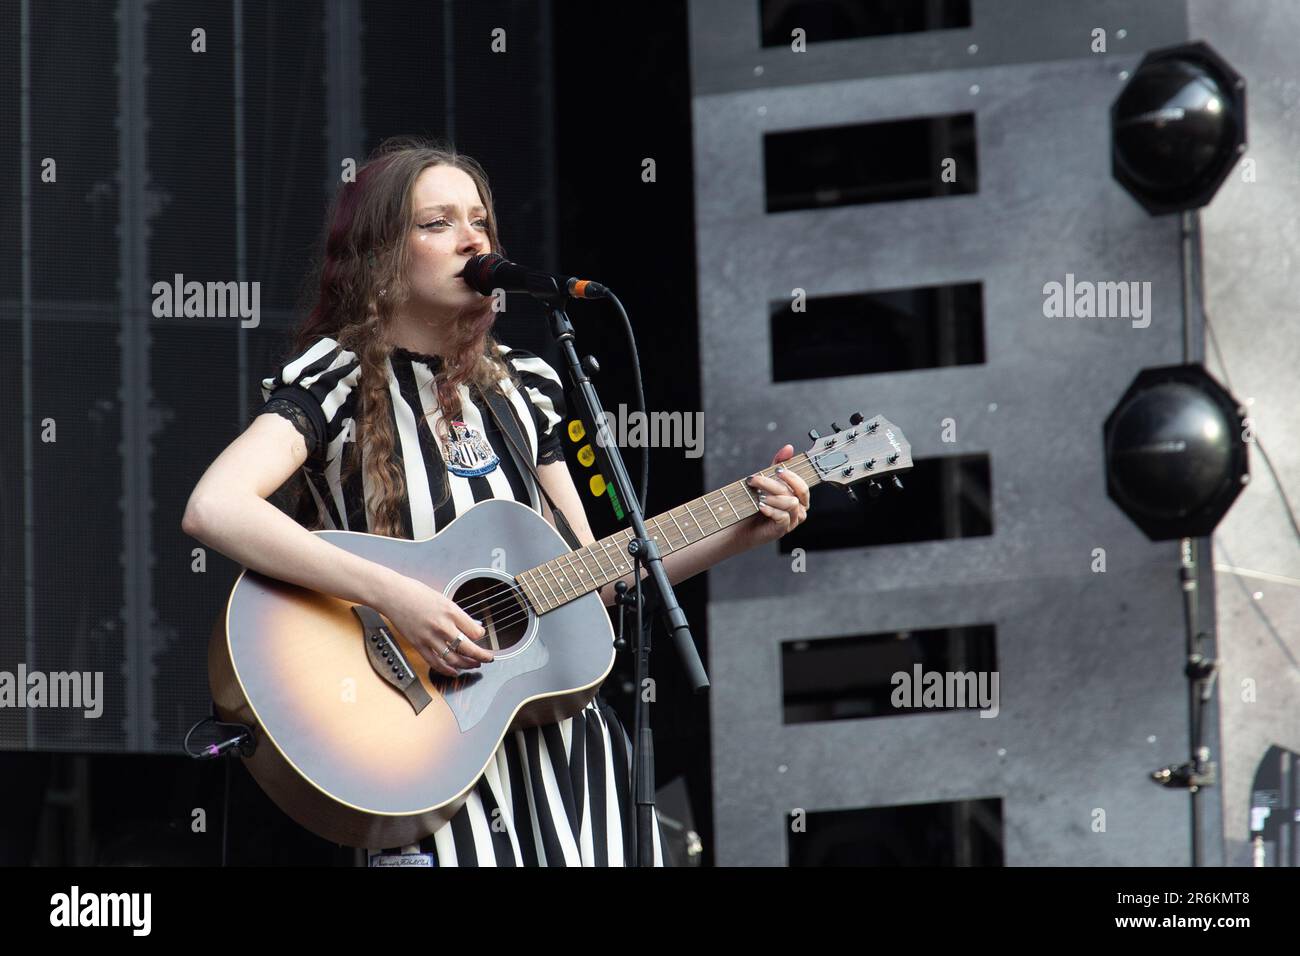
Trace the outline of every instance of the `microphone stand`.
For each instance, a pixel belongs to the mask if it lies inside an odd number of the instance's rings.
[[[1180,540],[1180,579],[1183,592],[1186,660],[1184,671],[1188,684],[1189,760],[1180,766],[1167,766],[1151,773],[1153,781],[1165,787],[1186,789],[1190,797],[1191,823],[1191,867],[1200,867],[1203,863],[1203,846],[1199,797],[1203,787],[1217,785],[1217,765],[1210,760],[1210,750],[1204,741],[1205,710],[1210,701],[1217,670],[1217,660],[1202,653],[1203,643],[1211,636],[1202,632],[1198,626],[1196,543],[1190,536]]]
[[[529,294],[547,304],[553,337],[564,356],[578,397],[602,438],[596,443],[602,454],[602,465],[625,505],[634,533],[626,548],[633,560],[634,582],[640,582],[640,569],[644,566],[659,603],[657,608],[671,635],[693,693],[705,690],[710,685],[685,617],[666,574],[656,542],[647,533],[639,500],[617,445],[608,431],[599,398],[577,353],[573,328],[563,306],[567,294],[553,280],[530,282]],[[648,626],[642,629],[643,589],[639,584],[632,588],[633,597],[619,593],[620,612],[629,603],[635,607],[637,626],[634,701],[634,723],[632,768],[634,799],[637,814],[630,855],[636,866],[653,866],[655,785],[653,738],[642,683],[648,677],[651,646]]]

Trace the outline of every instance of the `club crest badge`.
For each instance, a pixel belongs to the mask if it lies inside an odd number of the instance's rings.
[[[451,421],[449,425],[452,438],[444,443],[444,457],[448,470],[457,475],[464,477],[475,477],[489,473],[498,466],[499,460],[487,439],[477,430],[461,421]]]

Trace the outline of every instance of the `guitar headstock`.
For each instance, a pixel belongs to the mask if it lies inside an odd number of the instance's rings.
[[[892,484],[901,489],[902,483],[897,474],[913,468],[910,445],[897,426],[880,416],[866,420],[856,411],[850,418],[850,426],[844,430],[832,422],[834,433],[822,437],[815,429],[808,432],[815,444],[806,452],[809,461],[822,480],[845,486],[852,497],[851,485],[864,480],[871,480],[869,488],[873,496],[879,493],[882,487],[874,480],[893,473]]]

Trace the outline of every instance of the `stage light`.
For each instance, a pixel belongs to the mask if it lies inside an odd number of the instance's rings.
[[[1207,44],[1198,41],[1153,51],[1144,58],[1111,107],[1112,174],[1152,216],[1206,206],[1246,148],[1245,80]]]
[[[1200,365],[1181,365],[1141,370],[1104,424],[1104,436],[1108,494],[1152,541],[1209,535],[1248,481],[1245,427],[1237,402]]]
[[[1217,769],[1204,738],[1205,711],[1218,666],[1211,654],[1208,635],[1200,628],[1196,538],[1210,534],[1248,481],[1245,424],[1239,404],[1199,365],[1188,365],[1144,369],[1138,374],[1107,419],[1103,429],[1108,494],[1152,541],[1180,538],[1180,581],[1184,611],[1185,657],[1183,671],[1188,683],[1189,758],[1181,765],[1167,765],[1149,774],[1152,780],[1162,786],[1188,790],[1191,810],[1191,860],[1193,867],[1201,865],[1202,855],[1198,797],[1203,788],[1217,784]]]

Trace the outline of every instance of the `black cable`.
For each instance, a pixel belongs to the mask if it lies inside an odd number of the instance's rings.
[[[633,385],[639,411],[648,418],[642,382],[639,358],[633,329],[626,311],[618,297],[611,290],[605,297],[612,301],[622,320],[627,340],[632,366]],[[649,442],[640,449],[641,467],[641,476],[639,493],[640,509],[644,514],[648,495],[649,456]]]
[[[234,744],[242,755],[249,756],[253,752],[245,745],[252,742],[252,728],[242,724],[224,722],[210,716],[197,722],[188,730],[183,742],[183,748],[188,756],[195,759],[211,759],[225,754]],[[232,736],[218,744],[211,744],[196,752],[190,748],[190,739],[197,729],[209,723],[229,731],[239,731]]]
[[[1300,541],[1300,524],[1297,520],[1295,510],[1290,500],[1274,466],[1257,433],[1253,438],[1253,443],[1258,449],[1272,477],[1282,501],[1294,534]],[[1203,312],[1205,326],[1225,384],[1232,394],[1236,394],[1231,383],[1228,371],[1219,343],[1208,314]]]
[[[230,789],[231,761],[227,759],[224,769],[224,786],[222,816],[221,855],[221,865],[224,869],[227,865],[228,845],[228,823],[230,803]]]
[[[214,703],[211,715],[193,724],[186,733],[183,743],[184,752],[193,759],[209,760],[221,757],[226,757],[223,775],[223,795],[221,825],[221,865],[224,869],[228,864],[228,827],[230,803],[231,764],[233,756],[240,755],[246,757],[251,756],[255,750],[255,745],[252,728],[242,724],[223,722],[217,718]],[[210,744],[198,752],[191,749],[190,740],[197,729],[209,724],[235,734],[220,743]]]

